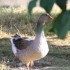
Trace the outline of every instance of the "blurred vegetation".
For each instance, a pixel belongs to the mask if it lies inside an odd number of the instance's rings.
[[[6,11],[9,9],[5,8],[1,8],[0,13],[0,27],[1,29],[0,30],[7,33],[13,33],[11,34],[16,33],[22,33],[26,34],[24,33],[29,34],[33,33],[33,31],[32,28],[33,30],[32,23],[37,23],[34,21],[35,17],[35,16],[30,17],[29,15],[24,12],[18,13],[14,13],[14,9],[8,12]]]
[[[18,12],[13,11],[16,10],[17,11],[17,8],[7,8],[3,7],[1,8],[0,9],[0,31],[3,32],[7,33],[8,34],[13,34],[17,33],[21,34],[34,35],[35,35],[35,30],[37,23],[36,23],[39,17],[42,13],[36,13],[32,15],[30,15],[26,12],[24,11]],[[47,35],[47,32],[51,27],[52,26],[50,21],[49,23],[46,27],[45,25],[45,31]],[[47,29],[46,30],[46,28],[47,28]]]
[[[53,22],[52,21],[53,25],[51,29],[50,30],[50,31],[56,33],[60,39],[61,37],[62,39],[66,37],[66,35],[70,29],[70,11],[67,10],[67,1],[69,0],[40,0],[39,5],[40,3],[40,5],[46,12],[51,14],[52,9],[54,4],[56,3],[62,11],[61,13],[57,15],[57,18],[56,16]],[[28,10],[30,14],[31,14],[34,7],[36,7],[36,4],[38,0],[31,0],[28,6]],[[57,13],[57,10],[56,11]]]

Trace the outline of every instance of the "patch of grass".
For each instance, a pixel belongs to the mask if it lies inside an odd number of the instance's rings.
[[[46,13],[44,12],[36,13],[32,15],[29,15],[26,11],[22,10],[20,12],[20,8],[18,13],[17,10],[18,12],[18,8],[0,8],[0,31],[4,32],[8,34],[12,34],[16,33],[23,34],[34,35],[35,34],[35,30],[37,23],[37,21],[39,17],[42,13]],[[48,23],[48,25],[46,25],[47,30],[46,28],[45,31],[46,33],[51,27],[52,23]],[[22,7],[22,9],[23,9],[23,8]]]
[[[4,39],[0,39],[0,60],[2,60],[4,58],[9,58],[7,60],[12,57],[12,54],[10,42],[8,38],[2,38]]]
[[[69,63],[70,58],[69,53],[70,55],[70,47],[56,47],[52,46],[51,48],[50,46],[50,51],[47,57],[45,58],[43,58],[45,59],[41,61],[45,62],[45,61],[52,66],[61,67],[66,67],[70,66],[70,61]]]

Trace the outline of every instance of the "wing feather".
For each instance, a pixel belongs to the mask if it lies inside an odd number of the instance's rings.
[[[29,38],[23,39],[25,38],[21,38],[19,39],[14,41],[16,48],[22,50],[22,49],[26,49],[33,41],[33,39],[27,39]]]

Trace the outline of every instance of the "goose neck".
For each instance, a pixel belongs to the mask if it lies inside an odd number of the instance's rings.
[[[37,33],[38,34],[39,32],[39,34],[43,32],[44,32],[44,24],[37,24],[36,34]]]

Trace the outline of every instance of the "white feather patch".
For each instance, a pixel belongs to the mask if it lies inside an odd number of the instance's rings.
[[[10,39],[12,46],[12,50],[14,54],[15,56],[17,52],[17,48],[16,48],[14,43],[13,42],[13,38]]]

